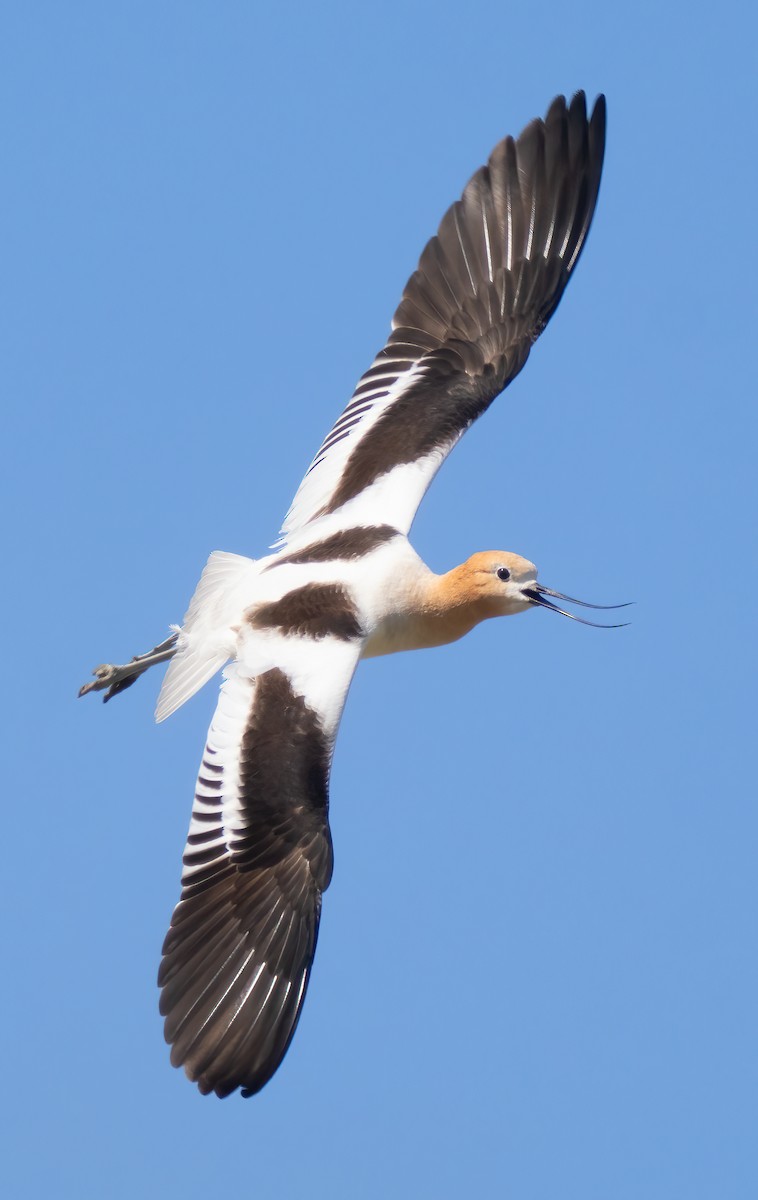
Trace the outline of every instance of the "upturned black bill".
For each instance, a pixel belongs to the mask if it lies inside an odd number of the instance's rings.
[[[590,621],[565,610],[552,602],[549,597],[588,608],[608,610],[628,607],[630,602],[618,605],[601,605],[593,604],[576,599],[540,584],[536,584],[532,587],[523,589],[523,593],[531,602],[567,617],[580,623],[597,628],[620,628],[626,626],[629,622],[609,625]]]

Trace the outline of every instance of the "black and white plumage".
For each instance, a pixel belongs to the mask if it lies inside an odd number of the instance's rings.
[[[172,1060],[185,1066],[202,1090],[224,1094],[239,1086],[251,1095],[265,1083],[282,1059],[296,1026],[316,946],[322,895],[332,876],[332,850],[328,819],[328,778],[335,723],[328,724],[300,693],[308,681],[272,667],[253,679],[237,666],[229,674],[209,733],[198,780],[182,875],[182,896],[165,941],[159,980],[167,1038],[173,1045]],[[344,695],[358,652],[352,647],[343,664]],[[324,647],[336,687],[338,669],[331,645]]]
[[[531,348],[555,310],[585,243],[598,195],[605,140],[605,101],[599,97],[588,122],[584,94],[579,92],[568,106],[562,96],[553,102],[544,121],[535,119],[516,140],[505,137],[442,219],[437,235],[429,241],[395,311],[389,340],[359,382],[351,400],[324,441],[299,488],[282,529],[290,537],[316,518],[339,511],[348,524],[388,522],[407,535],[419,504],[442,462],[464,432],[523,368]]]
[[[604,152],[605,102],[600,96],[588,120],[583,92],[568,103],[560,97],[516,139],[503,140],[443,218],[405,289],[386,344],[359,382],[352,399],[322,444],[295,497],[283,528],[286,544],[259,561],[219,552],[211,556],[176,640],[127,668],[102,668],[94,686],[120,690],[150,664],[173,656],[158,702],[157,719],[163,720],[231,659],[203,756],[184,861],[181,897],[166,938],[160,972],[161,1006],[173,1059],[204,1092],[253,1094],[267,1082],[282,1060],[297,1025],[315,952],[323,895],[332,875],[332,850],[328,819],[328,779],[335,737],[352,675],[362,657],[453,641],[481,620],[538,606],[556,608],[548,596],[568,599],[537,584],[534,564],[506,552],[481,553],[445,576],[435,576],[406,540],[419,502],[450,449],[518,373],[559,302],[585,243],[597,200]]]

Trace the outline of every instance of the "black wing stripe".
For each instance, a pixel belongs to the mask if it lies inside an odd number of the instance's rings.
[[[342,530],[285,555],[278,556],[266,570],[289,564],[293,564],[355,560],[362,558],[398,536],[398,532],[393,526],[384,525],[357,526]]]

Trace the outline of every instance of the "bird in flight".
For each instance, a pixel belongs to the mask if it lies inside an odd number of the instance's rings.
[[[483,620],[542,607],[582,621],[559,604],[584,604],[538,583],[536,566],[517,554],[500,550],[480,552],[441,576],[429,570],[407,538],[418,506],[442,463],[467,429],[518,374],[560,300],[585,244],[598,196],[605,140],[605,101],[600,95],[589,117],[582,91],[569,102],[560,97],[516,139],[505,137],[444,216],[404,291],[387,340],[321,445],[294,498],[275,551],[257,560],[221,551],[211,554],[180,629],[151,651],[123,666],[101,665],[81,693],[104,689],[108,700],[155,664],[170,660],[155,714],[163,721],[223,667],[224,679],[201,761],[182,870],[181,892],[163,948],[160,1005],[173,1064],[182,1067],[203,1093],[254,1095],[269,1081],[285,1055],[299,1020],[315,952],[323,894],[331,880],[333,857],[328,815],[329,774],[337,731],[352,676],[360,659],[454,642]]]

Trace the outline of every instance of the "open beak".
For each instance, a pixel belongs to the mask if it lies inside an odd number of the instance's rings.
[[[618,605],[598,605],[578,600],[540,584],[535,584],[522,590],[522,594],[532,603],[556,612],[581,623],[598,628],[619,628],[629,624],[628,622],[610,625],[589,621],[565,610],[552,602],[548,597],[588,608],[605,610],[616,609],[629,606],[629,602]]]

